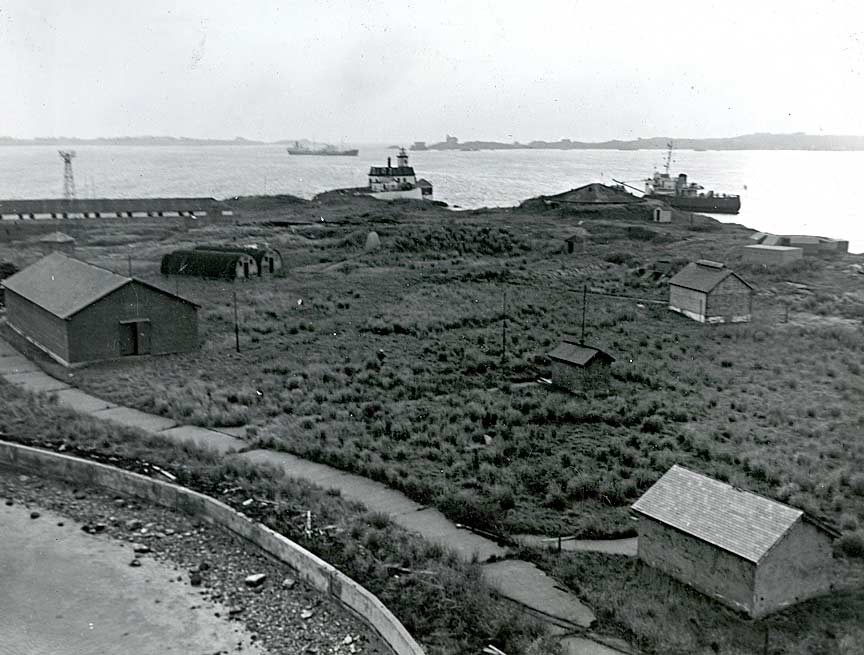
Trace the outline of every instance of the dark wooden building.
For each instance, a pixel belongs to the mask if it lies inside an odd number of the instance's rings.
[[[836,532],[797,509],[743,490],[676,465],[664,474],[631,508],[638,520],[638,555],[641,560],[705,594],[753,617],[760,617],[787,606],[830,591],[837,575],[833,565],[832,544]]]
[[[599,349],[584,345],[573,339],[565,338],[556,348],[547,354],[550,361],[549,371],[553,384],[570,389],[577,390],[588,384],[604,379],[608,372],[609,366],[615,361],[612,356]]]
[[[753,289],[751,285],[721,263],[705,260],[690,263],[669,280],[670,288],[669,308],[697,321],[706,323],[747,322],[751,321]]]
[[[272,275],[282,269],[283,263],[281,254],[278,250],[262,245],[203,245],[194,247],[196,251],[231,252],[237,252],[246,254],[255,259],[258,275],[262,277],[268,275]]]
[[[134,355],[178,353],[194,350],[198,347],[197,304],[138,279],[126,277],[66,256],[60,253],[52,253],[2,282],[5,292],[7,322],[10,326],[57,360],[67,365]]]

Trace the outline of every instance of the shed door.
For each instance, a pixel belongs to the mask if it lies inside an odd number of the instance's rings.
[[[249,262],[247,261],[243,261],[243,277],[245,278],[249,278]]]
[[[119,347],[119,353],[122,357],[136,354],[137,336],[137,327],[135,323],[121,323],[119,326],[120,330]]]
[[[149,321],[142,321],[134,324],[137,329],[137,333],[136,354],[141,355],[149,354],[151,351],[151,325]]]

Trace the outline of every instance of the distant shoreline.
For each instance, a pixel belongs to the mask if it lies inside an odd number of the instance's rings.
[[[639,138],[634,140],[614,140],[598,142],[586,142],[563,139],[556,141],[539,141],[506,143],[493,141],[460,141],[452,137],[445,141],[428,145],[418,142],[411,149],[415,151],[444,150],[467,151],[492,150],[616,150],[627,151],[650,150],[665,150],[671,141],[677,150],[706,151],[864,151],[864,136],[842,135],[810,135],[802,133],[782,134],[760,133],[732,137],[691,139],[668,137]],[[38,137],[30,139],[20,139],[9,137],[0,137],[0,146],[179,146],[188,147],[211,146],[282,146],[296,143],[310,143],[306,140],[285,139],[276,141],[251,140],[240,137],[232,139],[203,139],[161,136],[119,137],[85,139],[72,137]],[[374,144],[360,144],[370,147]],[[381,149],[388,147],[382,144]]]

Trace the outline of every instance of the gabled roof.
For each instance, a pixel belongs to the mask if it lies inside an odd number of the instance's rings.
[[[580,344],[574,340],[564,339],[555,349],[548,353],[548,358],[558,361],[575,365],[581,367],[587,366],[594,359],[604,360],[610,363],[615,361],[612,356],[599,349]]]
[[[690,263],[669,280],[670,285],[678,286],[706,293],[710,292],[721,282],[730,276],[735,276],[748,287],[752,289],[752,285],[720,263],[704,260]]]
[[[432,188],[432,184],[427,180],[423,178],[419,178],[416,183],[417,187],[424,188]]]
[[[580,241],[591,236],[588,230],[582,227],[574,227],[573,230],[573,234],[565,239],[565,242],[573,242]]]
[[[640,498],[632,505],[632,510],[695,537],[756,564],[786,533],[804,515],[802,511],[689,470],[675,464]]]
[[[2,286],[60,318],[67,319],[98,300],[129,283],[133,282],[133,278],[120,275],[108,270],[67,256],[58,251],[43,258],[16,274],[2,281]],[[148,283],[138,280],[134,281],[193,305],[198,304]]]
[[[74,238],[60,231],[56,231],[45,235],[39,239],[39,242],[44,243],[64,243],[75,242]]]

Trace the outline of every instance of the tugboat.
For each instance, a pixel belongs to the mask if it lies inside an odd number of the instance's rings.
[[[678,209],[694,212],[736,214],[740,211],[740,196],[736,195],[716,194],[712,191],[703,192],[704,188],[700,185],[688,181],[686,174],[682,173],[675,178],[671,177],[669,172],[672,158],[673,144],[669,142],[664,173],[655,172],[651,178],[645,180],[645,188],[644,197],[660,200]]]
[[[297,141],[294,141],[294,147],[285,148],[290,155],[306,155],[329,156],[357,156],[360,151],[357,149],[340,150],[331,145],[325,145],[323,148],[315,149],[303,146]]]

